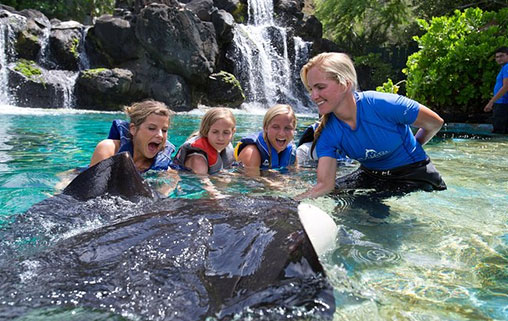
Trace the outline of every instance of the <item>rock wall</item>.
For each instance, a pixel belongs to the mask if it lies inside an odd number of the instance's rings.
[[[123,105],[148,98],[162,101],[176,111],[186,111],[194,108],[199,104],[239,107],[246,98],[242,89],[232,72],[231,64],[235,64],[224,57],[232,42],[234,25],[247,20],[247,0],[194,0],[190,1],[162,0],[158,1],[136,0],[118,0],[114,15],[105,15],[97,18],[92,26],[86,26],[74,21],[50,20],[41,13],[34,10],[15,11],[12,7],[0,6],[0,23],[8,25],[9,45],[14,47],[16,54],[8,58],[8,63],[0,68],[7,68],[10,91],[16,105],[34,107],[67,107],[102,110],[119,110]],[[316,18],[302,13],[304,2],[299,0],[275,0],[274,7],[279,23],[304,39],[315,43],[314,52],[322,51],[322,26]],[[58,97],[70,93],[74,99],[66,102]],[[29,73],[19,65],[28,62],[32,69]],[[54,71],[60,71],[57,78]]]

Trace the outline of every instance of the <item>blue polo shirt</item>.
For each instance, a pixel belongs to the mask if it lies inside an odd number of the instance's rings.
[[[332,113],[321,134],[316,145],[318,158],[326,156],[335,158],[337,151],[342,151],[349,157],[358,161],[367,168],[375,170],[387,170],[424,160],[427,156],[422,147],[416,140],[409,125],[415,122],[419,111],[419,103],[406,97],[398,95],[371,91],[353,93],[357,104],[356,127],[353,131],[349,125],[340,120]]]
[[[508,63],[507,63],[502,66],[502,67],[498,75],[497,74],[496,82],[493,93],[494,93],[494,95],[500,90],[503,85],[503,80],[507,78],[508,78]],[[495,102],[497,104],[508,104],[508,92]]]

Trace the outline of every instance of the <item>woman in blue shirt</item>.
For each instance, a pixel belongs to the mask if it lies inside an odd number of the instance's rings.
[[[417,102],[402,96],[391,94],[368,91],[358,93],[356,72],[351,59],[344,53],[322,53],[309,61],[301,70],[302,81],[311,94],[312,100],[317,104],[319,113],[323,115],[319,127],[315,130],[316,148],[318,158],[317,183],[313,188],[297,197],[299,199],[307,197],[316,197],[329,193],[335,188],[336,158],[337,151],[345,153],[348,157],[360,161],[361,167],[355,172],[337,182],[337,188],[368,188],[386,182],[415,186],[424,189],[443,190],[447,187],[422,148],[440,129],[443,124],[442,118],[433,111]],[[420,128],[414,136],[411,130],[410,125]]]

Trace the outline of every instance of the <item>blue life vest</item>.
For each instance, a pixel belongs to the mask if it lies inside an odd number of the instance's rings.
[[[184,143],[179,149],[175,157],[175,163],[181,167],[187,169],[184,165],[187,157],[194,154],[200,154],[205,158],[208,164],[208,174],[214,174],[225,168],[230,168],[234,161],[233,148],[231,143],[223,150],[220,153],[211,145],[206,137],[195,136]]]
[[[120,140],[120,147],[117,154],[125,151],[129,152],[132,157],[133,155],[133,148],[132,141],[130,137],[129,126],[129,122],[121,120],[114,120],[112,124],[108,135],[108,139],[116,140]],[[175,146],[168,141],[166,141],[166,146],[165,144],[164,149],[158,152],[153,161],[152,164],[148,170],[166,170],[169,168],[173,168],[177,167],[172,163],[171,155],[175,150]]]
[[[276,169],[285,168],[295,163],[296,155],[296,147],[291,141],[288,145],[283,151],[279,153],[271,146],[271,153],[268,152],[268,148],[267,144],[264,139],[263,135],[263,131],[259,132],[260,133],[250,135],[242,139],[238,144],[235,149],[235,156],[238,160],[238,156],[243,148],[248,145],[255,144],[260,154],[261,158],[261,164],[260,169]]]

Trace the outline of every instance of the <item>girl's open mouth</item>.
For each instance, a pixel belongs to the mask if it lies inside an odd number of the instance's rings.
[[[150,142],[148,145],[148,148],[150,152],[154,153],[158,152],[160,144],[161,143],[157,144],[159,143]]]

